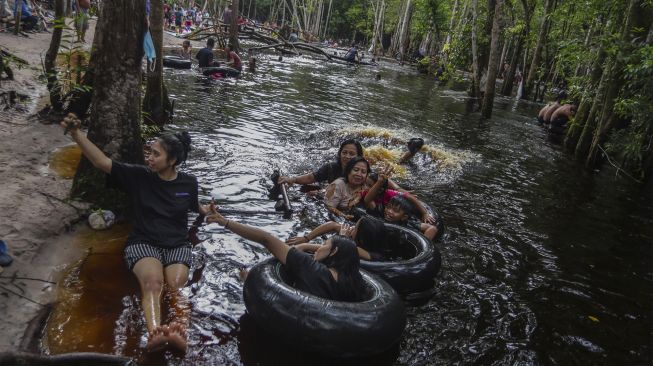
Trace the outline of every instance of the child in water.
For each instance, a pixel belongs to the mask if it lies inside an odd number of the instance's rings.
[[[381,169],[375,184],[367,191],[363,191],[361,194],[364,200],[365,207],[375,215],[383,217],[387,222],[404,226],[410,227],[419,231],[430,240],[434,239],[439,231],[436,225],[436,219],[430,214],[416,197],[406,192],[401,192],[387,188],[389,176],[392,172],[391,168]],[[421,218],[422,222],[410,219],[411,213],[415,209],[418,211]]]

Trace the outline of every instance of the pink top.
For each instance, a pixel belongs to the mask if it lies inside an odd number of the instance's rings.
[[[394,197],[398,195],[403,197],[403,193],[395,190],[390,189],[386,189],[383,193],[382,196],[377,196],[374,201],[376,204],[380,204],[387,205],[388,202]],[[361,192],[361,197],[364,199],[368,192],[368,190],[366,190]]]

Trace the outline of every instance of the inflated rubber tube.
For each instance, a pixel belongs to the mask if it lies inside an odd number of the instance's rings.
[[[388,223],[383,223],[388,231],[389,247],[393,253],[400,253],[400,257],[405,258],[386,261],[369,261],[361,260],[361,267],[370,272],[379,276],[388,283],[407,301],[417,303],[428,301],[434,294],[434,280],[441,267],[441,256],[439,251],[432,242],[416,231],[406,227]]]
[[[365,271],[361,271],[367,290],[366,302],[344,302],[324,299],[296,289],[289,285],[284,278],[287,274],[278,260],[270,258],[256,265],[250,270],[244,285],[244,300],[248,312],[262,328],[279,339],[304,351],[315,352],[337,357],[349,357],[375,354],[383,351],[398,343],[406,323],[405,309],[402,301],[390,285]]]
[[[241,72],[238,70],[233,68],[227,67],[206,67],[202,68],[202,70],[203,75],[208,76],[209,76],[216,73],[220,73],[227,77],[235,77],[239,76]]]
[[[192,60],[184,59],[180,57],[176,56],[164,56],[162,62],[163,62],[163,66],[168,67],[179,69],[190,69],[192,64]]]

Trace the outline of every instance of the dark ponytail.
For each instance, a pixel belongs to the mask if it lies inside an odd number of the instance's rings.
[[[167,152],[169,162],[176,158],[175,167],[187,160],[189,152],[191,151],[191,139],[189,133],[186,131],[176,133],[172,134],[171,133],[165,134],[159,137],[159,140],[163,148]]]

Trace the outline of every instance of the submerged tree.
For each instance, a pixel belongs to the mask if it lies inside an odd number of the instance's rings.
[[[156,59],[152,65],[148,60],[146,77],[147,79],[145,95],[143,99],[143,112],[145,112],[145,122],[149,124],[161,127],[168,122],[173,112],[171,102],[169,98],[163,77],[163,64],[162,60],[163,56],[163,0],[151,0],[150,31],[156,53]]]
[[[145,30],[145,0],[117,0],[112,2],[102,1],[102,17],[99,18],[94,43],[97,47],[94,57],[97,69],[103,71],[94,74],[91,111],[89,121],[88,136],[109,158],[127,162],[143,163],[143,148],[140,131],[141,109],[141,68],[143,53],[143,37]],[[81,159],[73,184],[73,195],[78,196],[104,207],[115,207],[125,203],[116,201],[115,194],[105,189],[105,175],[95,168],[85,157]]]

